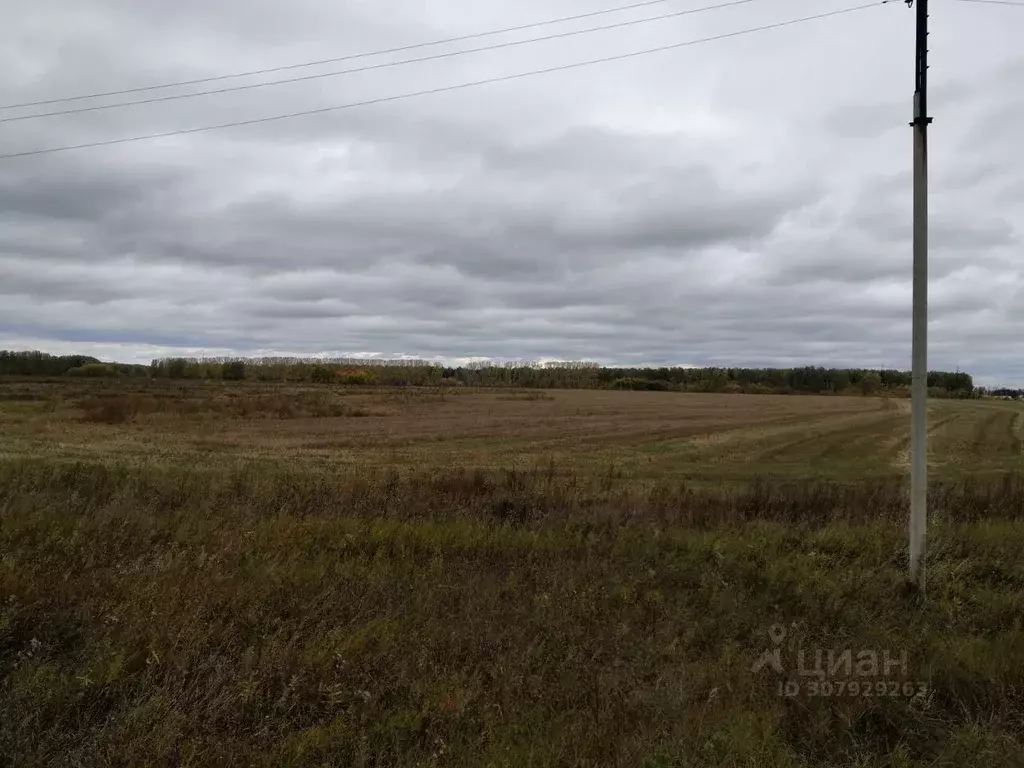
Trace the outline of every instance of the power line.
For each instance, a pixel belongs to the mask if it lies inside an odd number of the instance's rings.
[[[474,87],[574,69],[592,65],[629,59],[651,54],[794,25],[815,20],[847,14],[880,6],[879,0],[871,3],[698,39],[605,57],[491,78],[382,97],[339,105],[232,122],[150,134],[32,150],[0,155],[0,160],[165,138],[277,121],[373,105],[470,88]]]
[[[531,29],[662,4],[674,0],[645,0],[640,2],[543,21],[524,24],[437,40],[354,54],[275,67],[139,87],[6,105],[0,106],[0,110],[41,106],[71,101],[131,94],[146,91],[200,84],[285,71],[413,50]],[[736,0],[713,8],[744,4],[753,0]],[[694,13],[709,9],[694,9]]]
[[[117,108],[171,101],[289,84],[411,64],[512,47],[642,24],[750,3],[756,0],[732,0],[721,4],[674,12],[652,17],[615,23],[579,30],[574,30],[538,37],[407,59],[330,72],[313,74],[273,81],[233,86],[190,93],[160,96],[119,103],[79,107],[42,113],[4,117],[0,118],[0,123],[20,121],[50,117],[100,111]]]

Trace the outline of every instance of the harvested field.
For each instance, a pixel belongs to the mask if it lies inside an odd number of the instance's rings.
[[[904,591],[907,515],[903,465],[909,416],[904,401],[856,397],[756,396],[594,391],[388,390],[212,383],[0,382],[0,764],[20,766],[815,766],[1020,765],[1024,711],[1024,486],[1021,407],[1007,402],[933,402],[931,513],[928,599]],[[847,652],[897,659],[885,673],[824,662]],[[779,650],[782,672],[754,666],[772,647]]]
[[[586,472],[614,471],[634,479],[684,478],[697,481],[740,482],[761,475],[845,479],[903,473],[909,419],[906,401],[874,398],[797,396],[751,396],[608,391],[382,390],[216,383],[87,383],[0,384],[0,423],[7,438],[2,450],[8,455],[142,460],[216,454],[219,461],[286,460],[325,466],[411,468],[530,468],[549,465]],[[1010,402],[933,401],[931,462],[937,474],[993,474],[1024,467],[1021,445],[1024,407]]]

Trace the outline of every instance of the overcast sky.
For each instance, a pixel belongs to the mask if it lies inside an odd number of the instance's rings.
[[[432,358],[583,359],[622,364],[779,365],[806,364],[909,367],[911,244],[911,108],[914,14],[900,1],[857,12],[611,63],[259,125],[0,161],[0,347],[82,352],[129,362],[167,354],[406,354]],[[10,104],[233,73],[389,48],[608,8],[626,0],[288,0],[40,0],[0,5],[0,103]],[[931,48],[931,368],[970,370],[983,383],[1024,383],[1024,51],[1024,8],[933,0]],[[574,37],[288,85],[82,114],[0,123],[0,154],[198,127],[395,95],[697,39],[857,5],[857,0],[754,0],[743,5]],[[670,0],[651,7],[491,38],[200,86],[221,87],[397,60],[697,8],[716,0]],[[110,99],[0,111],[1,117],[115,101]],[[178,89],[117,97],[121,100],[189,91]]]

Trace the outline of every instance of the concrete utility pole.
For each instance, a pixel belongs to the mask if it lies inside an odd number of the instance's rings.
[[[912,387],[911,446],[911,512],[909,530],[909,582],[923,592],[925,585],[925,554],[927,507],[927,391],[928,365],[927,361],[928,243],[928,161],[927,126],[932,121],[927,112],[927,93],[928,15],[927,0],[916,0],[916,75],[913,128],[914,144],[913,269]],[[915,0],[905,0],[911,8]]]

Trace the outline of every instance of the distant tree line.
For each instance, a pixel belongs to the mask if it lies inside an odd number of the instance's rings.
[[[812,367],[784,368],[603,367],[595,363],[578,361],[497,364],[481,363],[452,367],[419,360],[392,360],[341,358],[166,358],[155,360],[148,366],[104,362],[86,355],[55,356],[40,352],[0,352],[0,375],[37,376],[120,377],[333,384],[372,386],[449,386],[563,389],[606,389],[693,392],[878,395],[909,396],[911,377],[908,371]],[[933,371],[928,376],[929,395],[936,397],[1022,396],[1021,390],[975,388],[970,373]]]
[[[322,359],[270,357],[253,359],[213,357],[209,358],[167,358],[154,360],[148,369],[153,378],[179,379],[248,380],[269,382],[399,386],[441,386],[443,375],[441,366],[418,360],[389,360],[340,358]]]
[[[1024,389],[1002,388],[988,388],[980,387],[978,390],[979,395],[1003,399],[1024,400]]]
[[[452,386],[562,389],[617,389],[694,392],[856,394],[872,395],[883,393],[909,395],[911,373],[897,370],[833,369],[820,367],[778,368],[603,367],[596,363],[571,361],[541,363],[494,364],[482,363],[453,367],[415,360],[273,358],[251,359],[221,358],[168,358],[152,362],[152,376],[159,378],[186,379],[216,379],[402,386]],[[965,398],[975,395],[970,373],[930,372],[928,384],[932,396]]]
[[[0,350],[0,375],[57,377],[62,376],[103,377],[107,378],[124,377],[150,377],[150,366],[129,364],[103,362],[94,357],[81,355],[53,355],[37,351],[20,352]]]
[[[819,367],[787,368],[718,368],[662,367],[612,368],[593,363],[570,361],[541,363],[491,364],[483,363],[452,367],[416,360],[272,358],[250,359],[222,358],[168,358],[154,361],[150,369],[154,378],[246,380],[394,386],[452,386],[561,389],[618,389],[691,392],[854,394],[872,395],[884,393],[908,397],[911,379],[909,372],[894,370],[834,369]],[[971,374],[936,371],[929,373],[928,385],[931,396],[966,398],[976,396]]]

